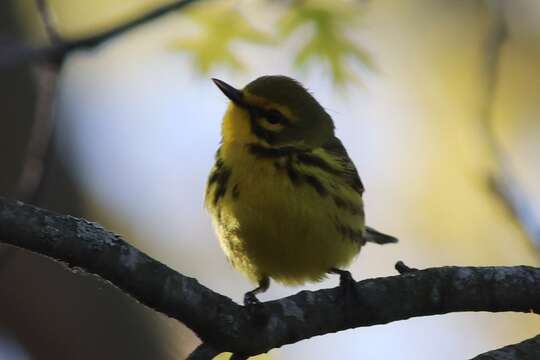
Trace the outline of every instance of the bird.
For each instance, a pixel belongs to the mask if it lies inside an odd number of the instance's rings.
[[[270,279],[284,285],[295,286],[320,281],[330,274],[340,275],[340,285],[355,284],[351,274],[346,270],[366,242],[384,244],[397,242],[397,238],[382,233],[366,225],[363,202],[364,187],[356,169],[341,141],[336,137],[332,118],[307,89],[295,79],[281,75],[267,75],[256,78],[240,90],[214,77],[213,82],[229,100],[222,122],[222,139],[207,181],[205,196],[205,206],[210,214],[221,247],[232,266],[246,275],[257,287],[244,294],[244,305],[261,303],[256,296],[269,289]]]

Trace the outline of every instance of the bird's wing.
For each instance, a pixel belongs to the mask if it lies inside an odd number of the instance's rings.
[[[357,192],[361,194],[364,192],[364,187],[359,175],[353,162],[349,157],[345,148],[342,143],[337,137],[333,137],[329,142],[325,143],[322,147],[324,150],[330,153],[337,158],[341,160],[343,171],[346,178]]]

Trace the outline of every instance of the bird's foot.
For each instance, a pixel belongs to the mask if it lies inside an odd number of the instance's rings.
[[[256,295],[265,291],[268,289],[270,283],[268,277],[263,277],[259,282],[259,286],[252,290],[245,293],[244,298],[244,305],[251,316],[255,323],[262,325],[268,321],[269,315],[264,305],[256,296]]]
[[[256,295],[264,292],[269,288],[270,282],[270,281],[268,277],[263,277],[259,280],[258,285],[259,286],[252,290],[245,293],[244,298],[244,306],[248,307],[249,306],[256,305],[262,303],[257,299]]]
[[[264,305],[256,296],[251,290],[244,295],[244,305],[251,318],[253,319],[254,323],[261,326],[265,325],[268,321],[269,315]]]
[[[249,307],[254,307],[252,306],[257,305],[261,304],[260,300],[256,297],[255,291],[248,291],[244,296],[244,306]]]
[[[339,285],[342,290],[344,296],[346,297],[355,296],[356,292],[355,291],[355,285],[356,283],[350,272],[345,270],[341,270],[336,268],[332,268],[329,272],[329,273],[336,274],[340,276],[340,280]]]

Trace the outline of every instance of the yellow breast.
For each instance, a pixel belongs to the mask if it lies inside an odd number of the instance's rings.
[[[212,216],[221,246],[234,267],[243,272],[255,282],[266,276],[287,284],[296,284],[320,280],[330,268],[347,266],[358,252],[362,244],[364,221],[361,195],[349,187],[343,178],[338,175],[341,163],[322,149],[314,149],[312,155],[324,160],[329,166],[337,169],[334,173],[304,161],[295,152],[282,156],[261,157],[244,142],[224,141],[218,153],[217,160],[209,179],[206,197],[206,205]]]

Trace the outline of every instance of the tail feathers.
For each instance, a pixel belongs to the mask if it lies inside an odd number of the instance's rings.
[[[366,226],[365,229],[365,241],[383,245],[383,244],[396,243],[398,242],[398,239],[392,236],[384,234],[370,227]]]

